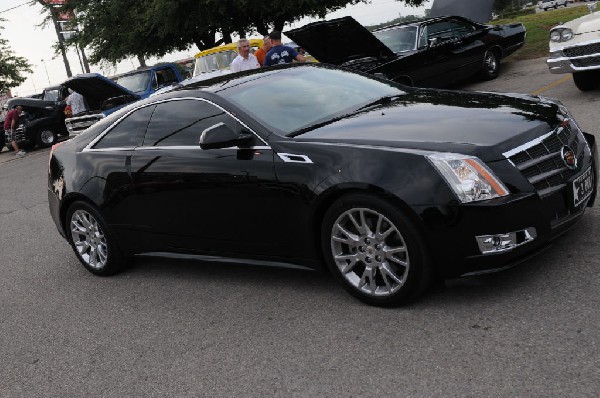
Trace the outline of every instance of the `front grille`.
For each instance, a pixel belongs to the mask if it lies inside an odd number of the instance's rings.
[[[570,170],[563,160],[561,151],[563,147],[568,146],[575,152],[578,164],[582,164],[585,154],[585,140],[578,128],[573,122],[569,122],[565,127],[559,127],[540,141],[535,141],[528,145],[524,145],[522,149],[515,153],[509,152],[508,158],[515,165],[534,187],[540,196],[547,196],[565,187],[568,180],[581,170]]]
[[[596,42],[598,43],[593,43],[585,45],[567,48],[563,49],[564,55],[568,57],[576,57],[588,55],[596,54],[600,53],[600,42]]]
[[[576,59],[572,59],[571,61],[574,66],[579,67],[584,67],[595,66],[600,65],[600,56],[596,56],[594,57],[589,57]]]

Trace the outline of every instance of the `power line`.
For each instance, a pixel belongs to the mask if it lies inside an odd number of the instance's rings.
[[[0,10],[0,14],[7,12],[12,10],[29,4],[29,2],[28,2],[21,4],[1,11]]]

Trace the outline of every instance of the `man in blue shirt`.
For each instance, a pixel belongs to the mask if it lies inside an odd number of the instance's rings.
[[[281,32],[275,30],[268,34],[272,43],[272,47],[266,55],[264,61],[264,66],[270,66],[280,64],[290,63],[294,60],[301,62],[305,62],[305,57],[297,52],[296,50],[288,46],[282,45],[281,40]]]

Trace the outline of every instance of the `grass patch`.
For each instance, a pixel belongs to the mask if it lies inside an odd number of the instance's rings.
[[[582,6],[565,8],[516,17],[512,19],[501,19],[493,21],[494,24],[506,24],[516,22],[520,22],[524,24],[527,30],[527,34],[524,46],[515,53],[507,58],[510,60],[521,60],[539,58],[548,56],[549,48],[549,32],[552,27],[560,24],[588,14],[589,11],[586,5]]]

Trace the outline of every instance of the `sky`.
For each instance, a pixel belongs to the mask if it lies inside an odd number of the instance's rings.
[[[28,5],[30,0],[0,0],[0,17],[4,19],[0,24],[4,28],[0,33],[3,38],[7,40],[14,53],[27,59],[32,66],[33,73],[27,75],[27,80],[20,86],[12,90],[13,95],[25,96],[41,92],[45,87],[59,84],[67,78],[62,56],[54,54],[53,45],[58,41],[53,26],[40,26],[44,18],[41,5]],[[363,25],[373,25],[392,20],[401,15],[424,15],[425,9],[430,8],[432,1],[428,1],[423,7],[414,8],[394,0],[370,0],[369,4],[360,4],[348,7],[327,15],[326,20],[350,15]],[[91,72],[96,72],[108,75],[125,72],[134,69],[139,65],[136,59],[132,59],[121,62],[114,68],[103,69],[96,65],[90,65]],[[148,66],[157,62],[166,62],[191,57],[198,52],[197,46],[192,46],[189,50],[170,54],[160,59],[153,59],[147,60]],[[84,73],[75,50],[69,50],[68,55],[69,62],[73,74]],[[290,27],[299,27],[317,19],[305,19],[294,24]]]

